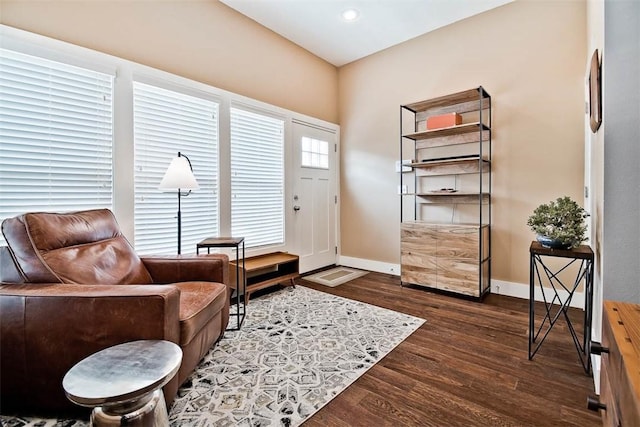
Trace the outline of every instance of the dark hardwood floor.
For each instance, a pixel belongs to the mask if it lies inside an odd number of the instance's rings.
[[[433,426],[443,427],[464,426],[576,426],[585,427],[601,425],[599,415],[586,409],[586,396],[594,392],[592,378],[584,373],[565,323],[561,321],[556,325],[533,360],[527,358],[528,328],[528,301],[504,296],[490,295],[481,303],[450,297],[411,287],[401,287],[398,276],[370,273],[333,289],[301,279],[297,283],[311,288],[424,318],[426,322],[415,332],[341,394],[335,398],[305,423],[305,427],[322,426]],[[570,314],[579,323],[583,312],[577,310]]]

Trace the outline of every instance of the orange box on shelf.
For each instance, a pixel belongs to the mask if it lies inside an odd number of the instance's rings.
[[[426,129],[429,130],[444,128],[462,124],[462,117],[457,113],[449,113],[440,115],[428,117],[426,120]]]

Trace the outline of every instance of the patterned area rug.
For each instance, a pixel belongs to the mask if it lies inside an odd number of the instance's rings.
[[[209,352],[189,380],[181,388],[169,414],[171,426],[297,426],[335,397],[424,323],[423,319],[317,291],[301,286],[287,288],[251,301],[242,330],[226,333],[225,338]],[[10,418],[2,416],[2,426],[86,426],[89,422],[78,420],[48,420],[29,418]]]
[[[303,279],[327,286],[334,287],[345,283],[356,278],[366,275],[369,272],[345,267],[338,267],[332,269],[319,272],[312,275],[304,276]]]

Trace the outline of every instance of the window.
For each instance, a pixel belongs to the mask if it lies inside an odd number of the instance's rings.
[[[158,187],[171,160],[180,152],[189,158],[200,188],[181,198],[182,226],[182,253],[195,253],[196,243],[204,238],[218,235],[218,104],[210,100],[168,90],[134,81],[135,201],[135,244],[137,252],[143,254],[177,254],[177,192],[162,192]]]
[[[328,141],[319,140],[307,137],[302,137],[301,144],[302,142],[301,153],[301,167],[308,167],[325,169],[329,169]]]
[[[70,211],[103,207],[112,208],[112,171],[113,109],[112,104],[113,76],[0,48],[0,201],[0,220],[31,211]]]
[[[232,107],[230,112],[231,124],[231,225],[232,236],[245,237],[246,247],[283,244],[284,238],[284,120]]]

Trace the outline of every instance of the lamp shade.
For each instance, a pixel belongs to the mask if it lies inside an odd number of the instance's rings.
[[[191,169],[191,167],[186,157],[180,155],[172,160],[159,186],[159,190],[196,190],[200,188]]]

